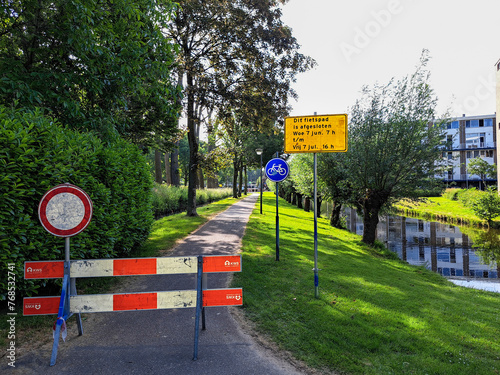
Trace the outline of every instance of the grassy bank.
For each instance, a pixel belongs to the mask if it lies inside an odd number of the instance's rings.
[[[446,222],[451,224],[460,225],[466,225],[474,227],[488,227],[487,221],[481,219],[468,207],[464,203],[464,198],[467,199],[466,195],[473,196],[476,194],[482,194],[483,192],[479,191],[460,189],[448,189],[444,195],[440,197],[431,197],[419,202],[414,202],[407,200],[402,200],[392,207],[396,212],[405,216],[419,217],[425,220]],[[493,221],[493,227],[500,228],[500,217]]]
[[[235,276],[234,285],[244,287],[244,314],[256,323],[257,329],[269,335],[280,347],[289,351],[311,366],[351,374],[494,374],[500,372],[500,317],[498,310],[500,295],[455,286],[438,275],[419,267],[414,267],[384,255],[362,244],[359,236],[332,228],[323,218],[318,221],[319,284],[320,298],[314,298],[314,268],[313,216],[280,200],[280,262],[275,262],[275,197],[269,193],[264,196],[264,212],[261,216],[257,207],[251,216],[243,242],[243,272]]]

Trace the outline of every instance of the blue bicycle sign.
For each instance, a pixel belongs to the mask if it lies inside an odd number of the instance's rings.
[[[277,182],[283,181],[288,177],[289,171],[289,167],[287,163],[283,160],[279,158],[274,158],[269,161],[266,165],[265,169],[267,177],[272,181]]]

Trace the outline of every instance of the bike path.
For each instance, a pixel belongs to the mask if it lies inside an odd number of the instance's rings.
[[[302,373],[286,361],[275,356],[271,350],[265,350],[240,328],[227,307],[206,308],[206,331],[200,331],[197,361],[193,361],[195,308],[87,314],[83,315],[84,336],[78,336],[75,322],[68,323],[68,337],[66,342],[60,341],[56,366],[49,367],[52,342],[16,358],[16,368],[9,371],[14,374],[65,374],[78,375],[103,374],[183,374],[252,375],[256,374],[277,375],[293,375]],[[238,202],[208,222],[177,245],[169,256],[235,254],[239,252],[246,224],[258,198],[257,193]],[[133,292],[190,289],[195,287],[195,275],[157,275],[127,278],[117,292]],[[210,274],[208,278],[208,288],[219,288],[227,286],[229,276],[225,274]]]

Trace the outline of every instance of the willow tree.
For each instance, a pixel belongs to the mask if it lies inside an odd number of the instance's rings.
[[[190,162],[187,215],[192,216],[196,215],[196,185],[197,173],[201,159],[199,153],[199,141],[196,136],[201,120],[198,116],[200,112],[195,110],[196,105],[206,106],[211,111],[213,104],[217,110],[227,109],[228,100],[240,95],[238,88],[249,78],[254,79],[260,75],[267,82],[280,89],[267,92],[278,92],[283,98],[293,94],[289,84],[294,81],[297,73],[305,70],[312,64],[310,59],[298,53],[299,45],[292,35],[291,30],[282,23],[280,6],[286,0],[268,0],[258,1],[236,0],[179,0],[180,9],[168,29],[168,33],[179,46],[180,55],[178,63],[180,73],[183,77],[190,157]],[[253,74],[256,70],[261,74]]]
[[[430,74],[426,67],[428,58],[425,50],[415,73],[398,80],[392,80],[384,86],[365,87],[362,92],[362,98],[357,101],[351,111],[349,126],[349,151],[347,155],[348,176],[353,188],[353,202],[363,216],[364,228],[362,241],[372,245],[376,238],[376,228],[379,221],[378,215],[381,210],[400,198],[417,196],[419,191],[433,181],[441,158],[441,146],[444,136],[443,124],[435,122],[437,100],[429,83]]]

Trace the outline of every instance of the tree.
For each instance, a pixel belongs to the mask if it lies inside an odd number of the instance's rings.
[[[120,134],[143,146],[170,139],[176,132],[174,120],[178,113],[175,102],[178,92],[170,77],[175,55],[174,44],[164,36],[162,31],[173,12],[174,6],[172,1],[136,0],[95,1],[73,0],[28,0],[3,2],[0,12],[0,104],[11,105],[15,103],[24,108],[43,107],[65,125],[80,130],[93,130],[106,140]]]
[[[485,192],[477,192],[478,194],[475,198],[470,201],[470,206],[474,213],[480,218],[487,221],[490,228],[494,218],[500,216],[500,197],[497,192],[495,187],[489,186]]]
[[[474,174],[480,176],[482,182],[485,189],[486,189],[486,178],[495,178],[497,173],[495,164],[490,164],[480,157],[477,157],[469,161],[467,165],[467,170],[469,174]]]
[[[314,163],[312,154],[298,154],[293,156],[292,160],[290,162],[290,178],[293,180],[293,184],[297,192],[306,198],[306,203],[304,208],[307,212],[310,208],[310,200],[314,198]],[[317,202],[316,202],[318,209],[318,216],[320,216],[320,211],[321,203],[325,194],[325,185],[321,183],[318,178],[317,193]]]
[[[352,108],[349,124],[349,152],[346,153],[349,179],[352,185],[353,193],[351,200],[363,216],[364,228],[362,241],[368,244],[373,244],[376,238],[376,228],[379,220],[378,216],[380,211],[398,199],[405,197],[413,197],[417,195],[417,189],[425,187],[432,181],[441,158],[441,144],[444,136],[442,123],[434,123],[437,100],[429,84],[430,73],[425,69],[428,58],[425,50],[415,73],[397,81],[392,80],[385,86],[376,85],[371,88],[365,87],[362,92],[363,96]]]
[[[330,219],[330,223],[333,227],[342,228],[341,216],[341,212],[343,204],[349,201],[352,191],[351,185],[348,178],[347,166],[345,164],[346,159],[342,153],[325,153],[318,156],[318,178],[324,187],[325,199],[332,202],[332,210]]]
[[[271,89],[265,92],[254,91],[259,99],[267,95],[274,99],[276,94],[282,102],[287,102],[288,96],[294,95],[290,85],[298,72],[308,69],[312,63],[310,59],[298,53],[299,46],[291,34],[291,30],[282,24],[279,4],[285,1],[273,0],[253,2],[242,0],[184,0],[179,2],[181,9],[168,29],[169,34],[180,47],[179,71],[185,78],[186,111],[190,154],[190,161],[187,215],[196,216],[196,180],[198,168],[200,164],[199,143],[196,135],[201,124],[200,112],[204,109],[210,113],[216,107],[220,112],[228,107],[233,108],[227,103],[237,101],[250,93],[248,89],[262,87],[254,82],[268,82]],[[251,79],[255,81],[249,86],[244,84]],[[235,114],[229,111],[231,117]],[[253,111],[257,107],[252,105]],[[245,121],[244,126],[250,123]]]

